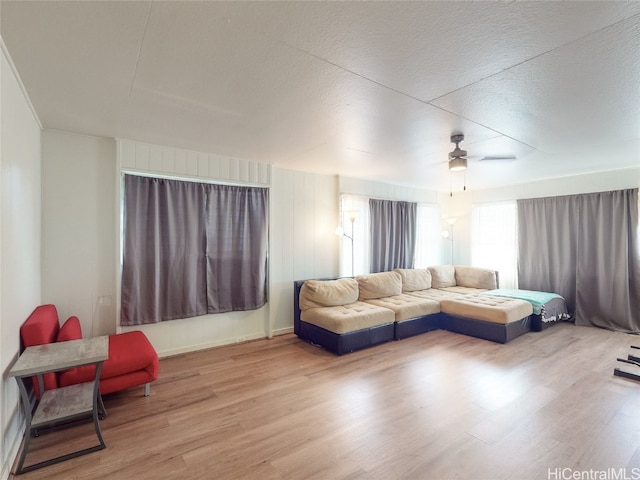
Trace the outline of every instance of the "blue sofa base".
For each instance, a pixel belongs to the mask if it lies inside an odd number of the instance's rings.
[[[506,343],[523,334],[531,331],[531,322],[530,315],[524,318],[507,324],[494,323],[481,320],[467,318],[447,314],[443,328],[449,331],[499,343]]]
[[[403,321],[395,324],[395,340],[399,340],[431,331],[443,328],[442,326],[447,314],[437,313]]]
[[[394,340],[394,324],[392,323],[341,334],[338,334],[312,324],[301,321],[299,325],[299,330],[297,334],[300,338],[313,344],[318,345],[329,351],[338,355],[366,348]]]

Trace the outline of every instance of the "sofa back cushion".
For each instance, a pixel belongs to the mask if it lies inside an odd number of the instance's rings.
[[[402,282],[402,292],[410,292],[430,289],[432,284],[432,279],[431,274],[428,269],[395,269],[394,271],[400,274]]]
[[[57,335],[57,342],[76,340],[82,339],[82,332],[80,323],[78,317],[72,316],[63,324],[59,331]]]
[[[41,305],[34,310],[20,328],[21,339],[24,347],[55,343],[59,329],[59,324],[57,311],[55,305]]]
[[[432,288],[438,288],[451,287],[456,286],[455,267],[452,265],[441,265],[439,266],[432,266],[427,269],[431,272],[432,284]]]
[[[352,278],[342,278],[335,280],[306,280],[300,290],[299,303],[301,311],[311,308],[346,305],[358,301],[358,284],[356,280]]]
[[[30,315],[20,328],[20,334],[22,343],[24,348],[56,342],[59,329],[59,323],[57,311],[53,304],[38,306]],[[43,375],[43,384],[45,390],[53,389],[58,387],[57,377],[55,373],[47,373]],[[38,384],[37,377],[33,376],[33,381],[36,397],[40,399],[40,390]]]
[[[395,271],[391,271],[362,275],[356,277],[359,289],[359,300],[374,299],[402,294],[402,280],[400,274]]]
[[[455,266],[455,278],[457,286],[468,287],[493,290],[497,288],[496,272],[493,270],[483,268],[467,266]]]

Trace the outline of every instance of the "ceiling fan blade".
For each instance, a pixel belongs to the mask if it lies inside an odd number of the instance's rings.
[[[478,159],[478,161],[513,161],[517,159],[517,157],[512,155],[508,155],[504,156],[486,156]]]

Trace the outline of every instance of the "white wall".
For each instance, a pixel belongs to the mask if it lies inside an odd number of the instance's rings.
[[[438,196],[437,192],[409,187],[348,177],[340,177],[339,178],[339,192],[370,197],[379,199],[414,202],[438,203]]]
[[[43,247],[42,252],[42,293],[44,302],[54,304],[57,308],[61,324],[71,315],[79,316],[84,337],[115,333],[115,277],[116,251],[114,226],[115,222],[115,140],[45,130],[42,135],[43,167],[42,187],[43,203],[42,228]]]
[[[338,256],[340,239],[334,233],[339,217],[339,198],[337,177],[333,176],[310,174],[274,168],[271,195],[271,202],[270,277],[271,322],[274,334],[291,332],[293,328],[293,280],[332,277],[338,275]]]
[[[41,301],[41,183],[40,124],[24,91],[1,38],[2,55],[0,69],[0,291],[0,369],[2,376],[0,383],[0,478],[7,478],[21,440],[24,420],[18,409],[19,397],[15,379],[7,377],[7,372],[20,353],[19,327]]]
[[[472,203],[478,203],[495,202],[528,198],[536,198],[608,191],[640,187],[640,152],[638,152],[638,167],[634,168],[579,175],[526,183],[488,190],[483,190],[472,192]]]

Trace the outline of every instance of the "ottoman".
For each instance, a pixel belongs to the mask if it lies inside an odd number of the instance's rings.
[[[441,312],[447,314],[446,324],[445,328],[450,331],[480,338],[500,343],[506,343],[531,330],[531,324],[530,317],[533,311],[531,304],[523,300],[479,295],[468,295],[463,298],[443,300],[440,301]]]
[[[533,313],[531,319],[532,323],[531,327],[532,331],[539,332],[561,321],[570,321],[573,317],[568,312],[564,297],[555,293],[515,289],[497,289],[481,293],[485,295],[512,298],[528,301],[533,306]]]

